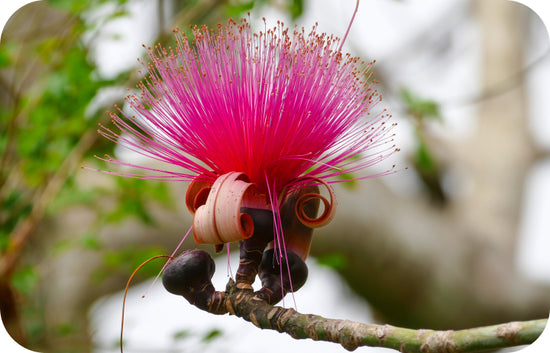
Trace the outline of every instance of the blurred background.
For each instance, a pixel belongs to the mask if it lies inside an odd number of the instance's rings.
[[[378,109],[388,109],[398,124],[395,140],[401,151],[385,164],[363,172],[368,176],[397,164],[398,174],[335,186],[339,208],[334,222],[314,233],[308,284],[284,304],[305,312],[413,328],[456,329],[516,320],[547,318],[550,305],[550,103],[548,99],[550,68],[548,33],[537,15],[521,5],[505,0],[363,0],[344,49],[368,61],[376,59],[374,70],[384,100]],[[296,24],[341,36],[345,33],[356,1],[305,0],[51,0],[33,2],[12,15],[3,31],[0,44],[0,305],[4,324],[12,336],[27,348],[43,352],[112,352],[118,339],[122,290],[134,268],[151,256],[171,253],[192,223],[183,201],[187,185],[120,178],[79,168],[83,166],[114,170],[93,157],[107,153],[137,160],[97,134],[97,123],[110,123],[107,114],[141,79],[136,58],[145,57],[141,44],[173,43],[171,29],[196,24],[214,25],[251,13],[251,20],[261,30],[263,15],[270,26],[280,19],[290,26]],[[250,352],[275,348],[270,339],[285,339],[290,350],[343,351],[339,346],[308,341],[296,342],[285,335],[264,332],[242,321],[200,313],[181,298],[167,295],[158,283],[140,300],[163,263],[151,263],[140,272],[130,295],[127,332],[128,352]],[[228,274],[226,257],[217,260],[216,289],[222,290]],[[191,238],[183,244],[184,249],[197,247]],[[235,271],[238,259],[231,259]]]

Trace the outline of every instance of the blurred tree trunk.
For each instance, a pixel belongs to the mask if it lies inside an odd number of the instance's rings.
[[[523,40],[526,35],[526,9],[516,3],[496,0],[477,0],[472,3],[475,17],[478,21],[483,45],[481,74],[483,95],[478,103],[478,118],[476,131],[465,141],[435,140],[429,141],[438,153],[439,162],[462,171],[468,180],[465,192],[449,200],[446,207],[440,208],[420,197],[406,198],[395,195],[378,181],[370,180],[360,184],[361,191],[341,197],[345,190],[338,192],[343,209],[330,229],[319,231],[313,245],[313,253],[318,256],[332,251],[343,253],[349,260],[349,266],[341,271],[355,290],[363,295],[381,315],[381,320],[409,327],[456,328],[537,317],[546,317],[550,303],[550,289],[521,277],[515,266],[515,254],[525,178],[536,152],[528,132],[524,86],[520,74],[523,67]],[[360,207],[352,207],[353,202],[362,202]]]
[[[479,103],[478,125],[472,140],[454,150],[461,155],[461,161],[471,177],[471,190],[454,204],[463,224],[468,224],[483,238],[502,250],[502,255],[511,260],[515,254],[525,177],[534,159],[535,151],[532,138],[529,133],[524,82],[521,75],[524,65],[523,56],[525,39],[527,35],[526,12],[523,6],[516,3],[496,0],[478,0],[473,3],[475,14],[480,27],[482,42],[482,64],[481,69],[482,91],[487,93]]]

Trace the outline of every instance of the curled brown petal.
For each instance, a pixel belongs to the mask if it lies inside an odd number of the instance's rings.
[[[196,242],[202,244],[218,244],[242,240],[251,237],[254,231],[254,224],[250,215],[241,212],[243,200],[256,198],[259,193],[253,184],[248,179],[244,173],[234,172],[230,172],[219,177],[212,185],[210,189],[205,203],[196,209],[193,224],[193,232]],[[195,200],[198,201],[205,196],[203,190],[196,193]]]
[[[311,179],[315,182],[324,185],[330,194],[330,202],[323,196],[319,193],[313,193],[309,192],[301,195],[296,202],[295,210],[298,220],[303,224],[311,228],[318,228],[326,225],[331,222],[335,215],[336,209],[335,197],[333,189],[325,182],[319,179]],[[317,217],[316,215],[312,216],[308,215],[306,211],[306,203],[316,199],[322,201],[324,205],[323,213]]]
[[[286,249],[291,251],[298,255],[304,262],[309,253],[312,240],[313,228],[307,226],[299,220],[296,210],[297,203],[301,196],[307,194],[319,194],[319,187],[316,185],[306,185],[287,194],[284,202],[281,208],[281,219],[283,228],[284,240],[284,244],[282,244]],[[313,198],[308,202],[303,204],[303,212],[313,216],[317,214],[320,202],[317,198]]]

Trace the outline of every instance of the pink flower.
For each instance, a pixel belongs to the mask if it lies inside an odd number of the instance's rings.
[[[246,19],[213,29],[194,27],[192,41],[176,30],[177,48],[149,48],[150,63],[146,67],[149,74],[138,87],[141,91],[140,96],[130,95],[125,100],[136,115],[109,113],[121,134],[102,126],[99,133],[133,151],[172,166],[182,167],[179,171],[155,169],[131,164],[107,156],[106,160],[118,164],[141,168],[157,174],[143,175],[110,172],[114,174],[150,179],[194,181],[209,191],[218,178],[229,173],[237,173],[234,178],[253,186],[255,196],[243,196],[249,199],[265,196],[265,203],[277,216],[286,197],[291,191],[313,182],[317,185],[344,181],[345,176],[371,166],[386,158],[396,150],[387,114],[371,114],[373,107],[382,99],[373,85],[370,70],[372,63],[363,63],[356,57],[341,53],[341,42],[338,38],[318,33],[315,26],[309,34],[302,29],[289,30],[281,22],[275,27],[255,34]],[[202,187],[198,187],[188,204],[192,212],[205,203],[208,194],[197,195]],[[281,232],[280,219],[275,222],[276,234]],[[375,175],[387,174],[390,170]]]

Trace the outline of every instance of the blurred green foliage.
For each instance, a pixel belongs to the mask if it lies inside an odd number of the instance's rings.
[[[261,7],[271,2],[268,0],[244,0],[240,1],[228,1],[225,5],[225,13],[227,17],[239,17],[243,14],[251,10],[256,7]],[[304,10],[304,0],[287,0],[282,3],[282,9],[289,14],[292,20],[296,19],[302,15]]]
[[[440,112],[439,105],[436,101],[423,98],[414,93],[407,88],[403,88],[400,92],[401,99],[405,106],[407,114],[408,114],[419,120],[430,119],[443,120]]]
[[[434,173],[437,169],[437,163],[434,159],[433,155],[429,148],[423,139],[418,138],[417,147],[415,151],[414,158],[415,164],[418,168],[427,173]]]
[[[96,8],[100,5],[107,3],[114,3],[120,5],[127,3],[127,0],[47,0],[49,4],[53,7],[60,9],[67,12],[76,14],[80,14],[91,9]]]
[[[164,183],[152,182],[149,180],[125,178],[116,178],[116,196],[119,201],[115,209],[104,214],[105,220],[109,223],[119,222],[125,219],[130,215],[136,217],[145,224],[151,225],[154,223],[154,219],[145,205],[152,200],[159,201],[166,205],[172,204],[172,202],[168,188]]]
[[[223,332],[219,329],[218,329],[215,328],[210,330],[203,336],[202,341],[206,343],[209,343],[219,338],[223,335]]]
[[[146,224],[154,224],[154,219],[146,205],[153,203],[170,206],[171,200],[165,184],[113,177],[112,185],[91,186],[79,181],[77,173],[82,165],[97,165],[93,155],[114,154],[115,144],[99,137],[96,131],[98,123],[108,120],[106,112],[116,101],[121,102],[123,97],[114,98],[104,106],[91,108],[91,104],[101,91],[113,87],[126,87],[134,85],[130,69],[113,78],[102,78],[90,53],[94,38],[86,37],[98,23],[87,22],[84,14],[108,3],[116,8],[111,15],[100,19],[104,25],[112,19],[125,15],[124,0],[98,0],[94,1],[52,0],[34,4],[43,18],[36,20],[32,11],[26,9],[29,19],[22,15],[6,28],[0,47],[0,281],[10,286],[10,291],[16,293],[17,302],[7,298],[0,298],[7,307],[20,307],[18,316],[7,320],[20,320],[19,325],[25,333],[27,343],[32,347],[39,347],[48,335],[71,336],[76,332],[71,322],[48,331],[41,301],[36,297],[41,277],[39,263],[78,248],[88,251],[105,250],[98,233],[106,224],[121,222],[132,216]],[[96,212],[96,223],[89,229],[66,230],[77,237],[55,239],[61,235],[52,234],[50,249],[41,250],[40,257],[26,255],[25,250],[37,251],[23,245],[30,243],[43,245],[48,243],[36,239],[38,225],[45,219],[54,218],[75,204]],[[145,258],[162,252],[161,248],[136,245],[133,249],[113,250],[104,256],[104,268],[112,270],[114,266],[128,275]],[[111,199],[110,207],[105,207],[105,198]],[[10,256],[17,261],[7,262]],[[27,33],[17,30],[22,27]],[[104,273],[103,279],[111,274]]]
[[[0,46],[0,68],[5,67],[7,67],[11,62],[11,58],[12,54],[10,54],[10,51],[13,50],[13,45],[3,45],[5,46]]]
[[[302,0],[290,0],[289,2],[288,9],[290,16],[291,14],[292,19],[295,19],[301,16],[304,10],[304,1]]]
[[[71,323],[66,322],[56,326],[55,330],[58,335],[62,336],[66,336],[71,334],[75,332],[75,328],[73,324]]]
[[[438,163],[434,153],[428,142],[429,133],[427,133],[428,123],[434,121],[441,123],[443,120],[440,110],[439,104],[433,100],[423,98],[406,88],[403,88],[400,92],[401,99],[407,113],[412,119],[415,130],[416,147],[413,156],[412,164],[419,176],[431,200],[441,205],[445,205],[446,196],[441,183],[442,173],[441,167]]]
[[[254,1],[246,1],[240,2],[227,6],[225,12],[228,18],[229,17],[236,17],[245,12],[252,10],[254,6],[258,1],[252,0]]]
[[[317,263],[320,265],[328,267],[336,270],[340,270],[345,269],[348,265],[348,261],[345,255],[341,253],[330,253],[332,254],[327,254],[323,256],[319,256],[317,259]]]
[[[75,180],[75,173],[82,161],[90,158],[95,154],[113,153],[115,145],[98,137],[95,131],[98,122],[106,120],[105,111],[113,104],[90,113],[90,104],[100,91],[109,87],[130,85],[130,72],[124,72],[114,78],[104,79],[98,75],[96,64],[91,60],[89,42],[83,41],[83,35],[91,29],[83,18],[83,13],[109,1],[118,7],[126,2],[120,0],[74,1],[50,0],[48,4],[58,10],[49,10],[52,14],[65,17],[65,27],[48,35],[38,25],[31,29],[39,32],[29,40],[19,41],[17,37],[3,41],[0,45],[0,65],[3,69],[2,78],[7,91],[0,107],[2,114],[0,134],[0,206],[0,252],[9,251],[14,234],[23,220],[29,219],[36,224],[43,216],[54,215],[75,204],[93,205],[98,213],[98,221],[119,222],[130,216],[135,216],[145,223],[151,224],[153,220],[145,205],[153,200],[168,204],[170,200],[165,186],[154,182],[148,183],[138,180],[116,178],[117,188],[86,188]],[[100,197],[106,195],[121,201],[113,209],[106,209],[100,205]],[[89,239],[85,243],[89,247],[97,246]]]
[[[34,267],[30,266],[26,266],[19,269],[15,274],[12,281],[13,285],[19,292],[24,293],[29,293],[35,289],[37,284],[38,279],[38,275]]]
[[[121,249],[106,251],[104,254],[104,262],[107,266],[106,267],[110,272],[115,271],[126,273],[131,273],[144,262],[150,258],[163,252],[160,247],[148,247],[144,248],[137,245],[131,245]],[[140,271],[140,275],[147,276],[153,276],[157,275],[162,266],[160,264],[157,269],[153,265],[143,267]],[[103,279],[100,275],[98,279]]]
[[[172,207],[174,203],[166,183],[106,176],[90,171],[79,173],[81,165],[113,170],[117,167],[94,160],[93,155],[115,154],[115,144],[96,133],[98,123],[108,123],[109,117],[105,112],[116,103],[123,105],[122,96],[112,97],[110,101],[98,107],[97,96],[113,87],[134,87],[139,78],[131,67],[114,77],[102,77],[91,53],[98,30],[113,20],[127,15],[127,0],[48,0],[32,4],[41,10],[19,17],[17,25],[8,30],[0,45],[0,283],[7,283],[16,294],[19,301],[6,304],[20,307],[21,324],[30,347],[39,348],[48,335],[71,336],[79,329],[70,322],[47,329],[39,293],[41,277],[40,263],[75,250],[100,253],[104,264],[95,271],[92,279],[99,283],[114,275],[128,275],[145,260],[166,251],[157,246],[136,244],[118,249],[109,249],[99,235],[107,224],[119,223],[132,219],[146,225],[155,225],[155,218],[150,210],[152,206]],[[268,0],[218,2],[205,8],[200,1],[174,1],[174,19],[180,12],[189,23],[179,23],[183,28],[190,24],[213,24],[225,20],[223,16],[238,18],[251,9],[269,4]],[[66,230],[70,237],[53,233],[47,241],[36,241],[40,233],[36,231],[44,220],[53,219],[74,206],[83,207],[95,213],[94,223],[83,228]],[[288,0],[277,5],[294,19],[300,16],[304,9],[304,0]],[[145,266],[139,276],[155,276],[161,268],[160,262],[158,266]],[[31,243],[49,247],[40,251],[40,256],[35,256],[25,244]],[[220,330],[212,330],[202,339],[205,343],[221,336]],[[101,16],[87,16],[104,5],[109,9]],[[172,33],[159,33],[158,41],[170,42]],[[91,184],[82,181],[82,174],[99,182]],[[10,257],[17,259],[12,264],[4,260]],[[27,32],[19,31],[15,27],[25,28]],[[189,11],[195,7],[201,11]]]
[[[174,333],[173,332],[172,339],[175,341],[180,341],[185,339],[191,336],[193,334],[188,330],[185,329],[183,330],[178,331]]]

